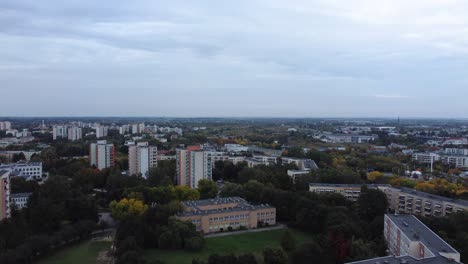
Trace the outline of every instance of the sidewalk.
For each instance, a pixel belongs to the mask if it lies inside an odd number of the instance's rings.
[[[284,229],[288,228],[284,225],[280,224],[275,226],[270,227],[266,227],[257,229],[252,229],[239,231],[225,232],[220,233],[208,234],[204,236],[205,238],[220,237],[234,235],[247,233],[251,233],[268,231]]]

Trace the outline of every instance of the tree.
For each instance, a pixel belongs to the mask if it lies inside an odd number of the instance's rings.
[[[110,203],[110,207],[112,211],[112,216],[117,219],[120,220],[126,219],[130,216],[140,216],[144,214],[148,208],[148,206],[143,203],[143,201],[132,198],[130,199],[124,198],[117,202],[118,201],[113,201]]]
[[[382,191],[374,189],[368,189],[365,185],[361,189],[361,193],[358,200],[358,212],[361,218],[369,223],[377,216],[385,214],[387,210],[388,206],[388,202],[387,197]]]
[[[185,240],[185,248],[195,251],[201,251],[205,245],[205,240],[203,237],[199,236],[194,236],[196,237],[192,237]]]
[[[374,182],[378,181],[385,176],[384,175],[384,174],[378,171],[373,171],[367,174],[367,179],[372,182]]]
[[[200,198],[202,199],[206,199],[215,198],[218,192],[218,188],[216,183],[214,181],[207,179],[201,179],[198,183],[198,190],[200,194]]]
[[[294,250],[296,245],[295,240],[293,236],[290,231],[291,230],[286,230],[283,234],[280,242],[281,246],[285,251],[289,251]]]
[[[243,255],[238,256],[238,263],[241,264],[258,264],[257,260],[253,254],[252,253],[248,253]]]
[[[279,248],[274,248],[268,247],[263,250],[263,254],[264,262],[266,264],[287,264],[288,262],[288,257],[286,253],[283,249]]]
[[[174,188],[174,192],[175,196],[178,201],[196,200],[200,199],[200,194],[198,190],[189,188],[188,186],[175,186]]]
[[[319,245],[315,242],[307,242],[303,244],[293,252],[292,257],[292,263],[297,264],[309,264],[313,259],[313,263],[327,263],[324,256],[323,251]]]
[[[242,185],[234,183],[226,182],[225,183],[220,192],[220,196],[222,197],[226,197],[243,196],[242,189],[243,191]]]

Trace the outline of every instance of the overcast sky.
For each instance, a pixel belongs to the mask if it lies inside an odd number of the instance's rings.
[[[369,117],[468,117],[468,2],[464,0],[342,0],[306,0],[302,1],[266,0],[143,1],[59,0],[0,0],[0,116],[188,116]]]

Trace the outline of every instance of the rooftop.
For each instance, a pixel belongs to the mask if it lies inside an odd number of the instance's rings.
[[[411,241],[419,241],[429,248],[434,255],[438,255],[438,253],[458,253],[457,251],[425,225],[414,216],[410,215],[395,215],[387,214],[386,217],[390,218],[393,222],[404,234]]]
[[[348,264],[405,264],[403,263],[412,264],[447,264],[451,263],[452,264],[457,262],[453,261],[441,256],[439,256],[428,258],[418,260],[409,256],[398,257],[392,256],[388,256],[386,257],[382,257],[347,263]]]
[[[226,198],[219,198],[200,200],[188,201],[182,202],[182,203],[186,210],[178,214],[178,216],[208,215],[215,213],[231,212],[242,211],[249,211],[256,210],[262,208],[274,208],[267,204],[255,205],[251,205],[245,200],[239,197],[228,197]],[[215,208],[211,207],[213,206],[218,206]]]
[[[14,193],[10,195],[10,198],[19,198],[28,197],[33,193]]]

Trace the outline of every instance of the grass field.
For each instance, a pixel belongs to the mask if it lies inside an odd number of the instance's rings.
[[[201,252],[193,252],[182,250],[164,250],[154,249],[145,251],[145,258],[148,260],[158,259],[163,261],[167,264],[190,264],[193,258],[207,259],[209,255],[216,253],[220,255],[250,253],[261,254],[262,250],[267,246],[278,247],[280,246],[280,239],[285,230],[274,230],[270,231],[249,233],[220,237],[208,238],[206,246]],[[312,236],[291,229],[291,231],[298,245],[306,241],[313,240]]]
[[[52,255],[41,260],[36,263],[39,264],[82,264],[86,263],[92,264],[96,263],[96,259],[99,252],[110,248],[111,242],[99,242],[87,241],[63,249]]]

